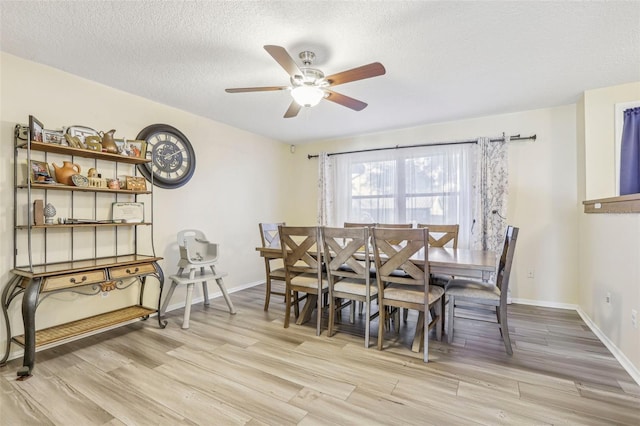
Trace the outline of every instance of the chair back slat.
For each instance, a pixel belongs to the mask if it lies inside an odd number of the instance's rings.
[[[280,240],[278,228],[285,225],[284,221],[277,223],[260,223],[259,225],[261,237],[262,247],[271,248],[280,248]]]
[[[287,272],[304,273],[318,273],[321,269],[321,254],[319,248],[320,232],[318,227],[305,227],[279,226],[279,232],[284,264]]]
[[[426,250],[428,242],[428,229],[402,229],[374,228],[373,236],[374,255],[379,286],[381,282],[416,285],[428,285],[429,268],[428,263],[428,250]],[[420,261],[416,263],[415,255],[421,252]]]
[[[424,224],[420,223],[416,226],[419,228],[429,228],[429,246],[434,247],[444,247],[451,242],[450,246],[455,249],[458,247],[459,224],[447,225]]]
[[[324,253],[330,280],[335,277],[348,278],[369,279],[370,271],[370,257],[368,244],[369,236],[369,229],[365,227],[359,228],[339,228],[323,227],[322,232],[324,247]]]

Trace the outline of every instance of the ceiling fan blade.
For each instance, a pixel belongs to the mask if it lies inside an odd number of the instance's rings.
[[[328,81],[330,86],[334,86],[350,82],[369,78],[386,74],[384,66],[380,62],[376,62],[331,75],[324,79]]]
[[[284,48],[280,46],[270,45],[265,45],[264,48],[282,67],[292,78],[296,75],[302,75],[302,73],[297,65],[291,57]]]
[[[286,90],[290,88],[287,86],[269,86],[267,87],[261,87],[239,88],[229,88],[224,90],[228,93],[235,93],[250,92],[271,91]]]
[[[284,118],[292,118],[296,116],[298,114],[302,107],[294,101],[293,100],[289,107],[284,116]]]
[[[327,94],[325,99],[339,104],[356,111],[360,111],[367,107],[368,104],[364,102],[358,100],[336,92],[332,91],[333,90],[324,89]]]

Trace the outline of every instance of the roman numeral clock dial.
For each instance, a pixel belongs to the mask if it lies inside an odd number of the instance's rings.
[[[138,165],[138,169],[144,177],[158,187],[170,189],[183,186],[190,180],[195,170],[196,159],[192,145],[184,134],[174,127],[163,124],[155,124],[147,127],[138,134],[137,139],[146,141],[147,145],[146,156],[152,162]]]

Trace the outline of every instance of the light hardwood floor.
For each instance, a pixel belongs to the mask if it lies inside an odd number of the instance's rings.
[[[315,322],[283,329],[283,300],[273,297],[269,313],[263,312],[263,285],[231,294],[238,313],[230,317],[222,298],[213,299],[211,306],[193,305],[189,330],[181,330],[182,309],[168,313],[168,328],[159,330],[156,321],[140,322],[37,353],[34,376],[26,381],[16,381],[16,371],[22,360],[14,360],[0,370],[0,425],[114,425],[339,424],[372,425],[376,424],[427,425],[487,424],[540,425],[545,424],[598,425],[611,424],[640,425],[640,389],[604,346],[573,311],[515,305],[509,307],[510,330],[514,346],[514,357],[507,356],[495,325],[456,319],[456,338],[452,345],[430,339],[430,363],[423,364],[420,353],[412,353],[408,346],[417,319],[413,313],[397,338],[390,332],[383,351],[363,347],[363,326],[360,318],[354,325],[345,324],[334,337],[315,336]],[[372,326],[373,342],[378,327]]]

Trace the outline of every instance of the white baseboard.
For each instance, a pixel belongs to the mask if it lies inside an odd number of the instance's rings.
[[[640,371],[617,347],[597,326],[585,312],[579,307],[576,310],[582,319],[611,352],[618,361],[637,383],[640,385]]]
[[[626,370],[636,383],[640,384],[640,371],[620,350],[597,326],[591,319],[578,305],[557,303],[524,299],[514,299],[513,302],[516,303],[543,307],[547,307],[563,309],[575,310],[591,330],[610,351],[621,365]]]
[[[554,308],[561,309],[574,310],[578,310],[578,305],[553,302],[527,299],[513,299],[512,302],[514,303],[534,306]]]
[[[252,282],[243,284],[235,287],[231,289],[228,289],[228,293],[231,294],[242,290],[266,283],[263,281]],[[177,309],[183,309],[186,305],[186,301],[181,301],[167,306],[166,313]],[[218,289],[213,292],[209,291],[209,300],[211,300],[222,296],[222,292]],[[204,301],[204,294],[200,297],[192,299],[192,304],[196,303],[200,303]],[[212,287],[208,287],[211,289]]]

